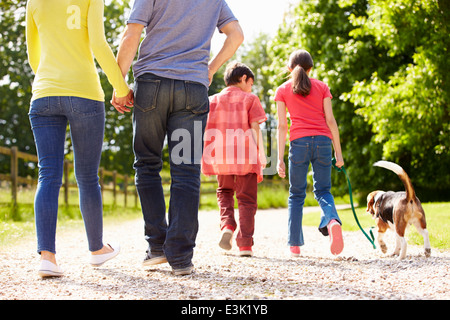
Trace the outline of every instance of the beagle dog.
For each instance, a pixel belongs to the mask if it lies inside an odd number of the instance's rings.
[[[426,223],[425,214],[420,201],[415,195],[415,191],[409,177],[402,167],[394,163],[386,161],[378,161],[373,165],[390,170],[396,173],[405,186],[405,192],[381,191],[379,190],[369,193],[367,197],[367,207],[366,211],[371,214],[376,221],[378,232],[378,242],[383,253],[387,253],[387,246],[383,240],[383,236],[388,228],[392,230],[396,233],[396,246],[393,254],[398,256],[400,260],[404,259],[406,255],[407,244],[404,237],[406,229],[410,224],[414,225],[418,231],[423,236],[424,242],[425,256],[429,257],[431,253],[431,249],[428,232],[426,228]]]

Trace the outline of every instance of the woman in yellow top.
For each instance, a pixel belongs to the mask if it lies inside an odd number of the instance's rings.
[[[39,162],[39,180],[35,198],[35,216],[38,245],[37,249],[41,256],[41,264],[38,272],[42,277],[62,275],[62,271],[56,262],[55,240],[59,193],[62,181],[66,131],[68,122],[74,153],[75,174],[79,190],[80,210],[84,220],[91,257],[90,263],[96,267],[119,254],[120,249],[118,245],[104,245],[103,240],[102,198],[98,178],[98,172],[104,135],[105,114],[104,95],[94,61],[94,56],[106,74],[115,91],[120,107],[115,108],[120,112],[129,111],[126,107],[133,104],[133,93],[128,87],[105,38],[103,22],[104,6],[103,0],[29,0],[27,4],[26,21],[27,46],[29,62],[35,74],[29,117],[34,136]]]

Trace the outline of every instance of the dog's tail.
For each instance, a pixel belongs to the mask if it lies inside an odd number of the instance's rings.
[[[382,167],[386,169],[390,170],[397,174],[400,179],[403,183],[405,187],[407,199],[408,203],[409,202],[415,199],[415,191],[409,177],[402,167],[392,162],[386,161],[379,161],[375,163],[374,162],[374,166]]]

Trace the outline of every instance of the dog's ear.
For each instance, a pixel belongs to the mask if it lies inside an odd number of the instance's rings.
[[[374,201],[377,191],[376,191],[369,193],[367,197],[367,205],[366,212],[371,213],[369,214],[373,215],[375,214],[374,205]]]

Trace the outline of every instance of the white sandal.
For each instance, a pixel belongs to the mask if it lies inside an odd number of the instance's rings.
[[[91,254],[90,263],[92,266],[97,267],[101,266],[103,264],[107,261],[112,259],[118,255],[120,251],[120,246],[117,244],[109,244],[107,245],[113,249],[113,251],[109,253],[95,255]]]
[[[57,265],[47,260],[41,260],[41,264],[38,273],[42,278],[49,277],[59,277],[63,276],[63,272],[61,268]]]

